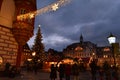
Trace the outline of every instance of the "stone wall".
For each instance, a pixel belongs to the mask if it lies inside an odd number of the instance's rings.
[[[0,57],[2,57],[2,64],[6,64],[4,63],[9,62],[13,65],[15,65],[16,61],[17,51],[18,50],[18,46],[17,42],[16,42],[14,37],[11,31],[11,29],[4,26],[1,26],[0,24]]]

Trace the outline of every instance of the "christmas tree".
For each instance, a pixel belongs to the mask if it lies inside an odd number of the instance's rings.
[[[32,50],[36,52],[36,55],[38,55],[42,53],[44,53],[44,46],[42,42],[42,37],[40,27],[39,25],[38,30],[36,34],[35,41],[34,39],[34,44],[32,48]]]
[[[32,51],[36,53],[36,55],[35,55],[37,60],[40,60],[38,61],[43,62],[44,61],[46,57],[44,49],[44,46],[42,42],[42,38],[40,26],[39,25],[38,30],[36,34],[35,41],[34,39],[34,44],[32,48]]]

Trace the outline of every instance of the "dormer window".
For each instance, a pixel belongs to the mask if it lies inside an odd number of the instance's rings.
[[[104,48],[103,51],[110,51],[110,49],[108,48]]]
[[[79,46],[75,48],[75,51],[82,51],[83,49],[83,48]]]

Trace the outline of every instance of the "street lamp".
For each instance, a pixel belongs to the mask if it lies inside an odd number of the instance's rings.
[[[108,38],[108,40],[112,47],[112,51],[114,62],[115,67],[116,66],[116,62],[114,50],[114,45],[116,42],[116,38],[111,32]]]
[[[34,52],[33,51],[32,56],[35,56],[37,54]]]
[[[32,52],[32,60],[34,63],[37,62],[38,58],[37,57],[36,52]]]

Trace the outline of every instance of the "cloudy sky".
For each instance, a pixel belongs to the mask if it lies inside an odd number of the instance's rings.
[[[43,38],[43,42],[46,50],[50,48],[52,48],[56,50],[61,51],[68,45],[77,42],[79,42],[79,38],[82,33],[85,42],[86,41],[90,41],[98,45],[99,46],[109,45],[107,38],[111,31],[116,37],[117,35],[118,43],[120,40],[120,0],[71,0],[71,2],[61,7],[56,11],[52,11],[39,15],[36,16],[35,27],[34,33],[38,32],[37,31],[38,25],[41,25],[41,30]],[[37,8],[39,9],[44,7],[58,0],[37,0]],[[31,47],[32,44],[33,46],[35,34],[28,42]]]

